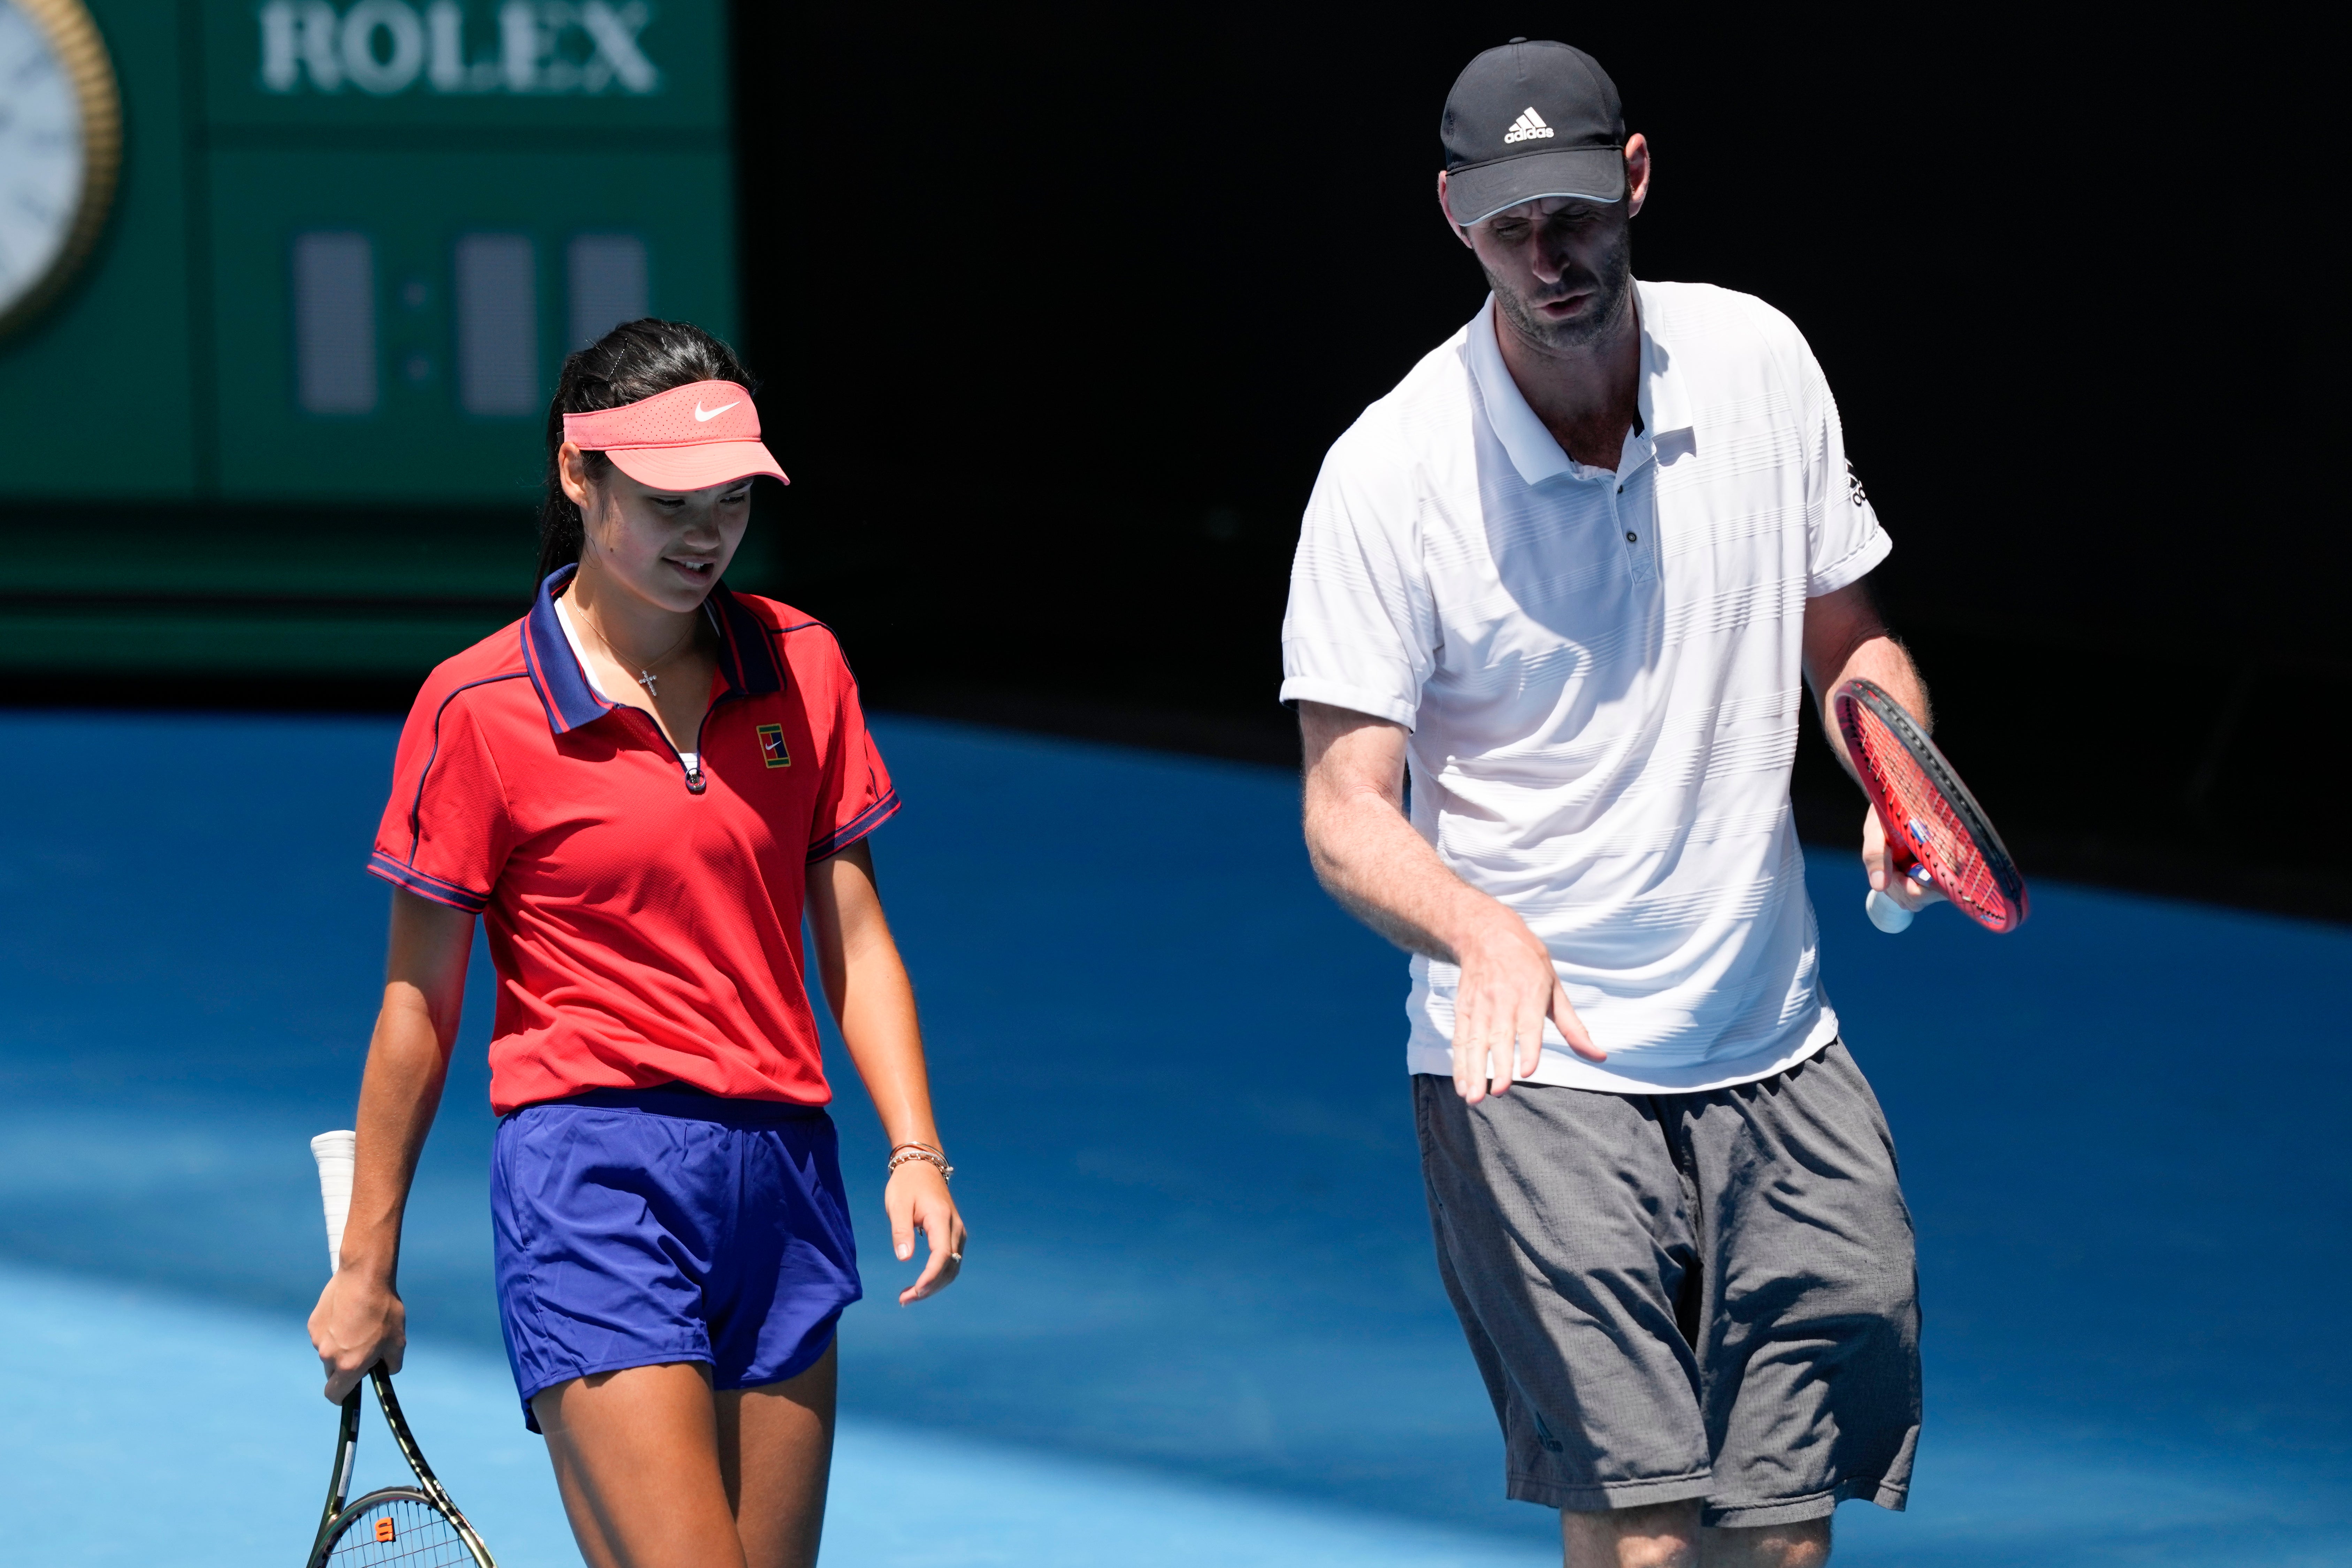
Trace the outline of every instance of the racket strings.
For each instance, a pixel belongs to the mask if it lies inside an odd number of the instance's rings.
[[[430,1503],[415,1498],[397,1497],[382,1500],[352,1512],[323,1562],[322,1568],[474,1568],[477,1563],[451,1521]]]
[[[1944,791],[1925,771],[1906,746],[1874,715],[1864,708],[1860,728],[1865,762],[1885,792],[1895,821],[1884,824],[1930,873],[1943,894],[1981,920],[2005,925],[2013,916],[2013,905],[1993,867],[1980,852],[1974,836]]]

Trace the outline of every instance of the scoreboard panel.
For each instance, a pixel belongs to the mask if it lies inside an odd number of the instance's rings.
[[[539,484],[546,407],[562,358],[621,320],[655,313],[685,317],[728,337],[731,282],[727,172],[698,154],[661,152],[271,150],[217,151],[208,238],[215,267],[212,340],[220,494],[262,499],[526,501]],[[710,237],[690,240],[670,220],[687,212]]]
[[[173,7],[145,0],[99,0],[91,8],[110,49],[126,62],[126,212],[100,246],[86,285],[0,349],[0,414],[25,441],[0,480],[10,497],[176,496],[182,498],[511,502],[537,478],[537,432],[562,354],[628,314],[677,315],[729,337],[734,325],[731,191],[720,6],[713,0],[209,0]],[[120,430],[91,441],[76,393],[121,395],[123,375],[163,397],[142,397],[142,420],[169,453],[121,464]]]
[[[545,408],[563,356],[618,321],[646,313],[689,319],[731,340],[737,320],[724,0],[83,0],[121,89],[121,182],[98,242],[64,291],[0,343],[0,666],[126,664],[165,653],[182,667],[416,670],[508,615],[529,577]],[[93,535],[118,540],[118,570],[90,564]],[[77,0],[0,0],[4,9]]]

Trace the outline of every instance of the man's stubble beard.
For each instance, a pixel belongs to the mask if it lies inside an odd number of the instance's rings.
[[[1621,230],[1613,244],[1601,258],[1596,278],[1595,309],[1580,320],[1553,324],[1536,317],[1523,298],[1481,264],[1501,310],[1524,341],[1557,352],[1581,350],[1616,331],[1631,301],[1630,230]],[[1562,280],[1570,288],[1585,280],[1583,275]]]

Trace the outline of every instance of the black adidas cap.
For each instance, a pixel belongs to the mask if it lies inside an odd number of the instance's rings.
[[[1458,78],[1445,103],[1441,136],[1448,178],[1448,205],[1455,222],[1467,227],[1509,206],[1546,196],[1572,196],[1613,204],[1627,193],[1622,149],[1627,140],[1617,89],[1597,61],[1582,51],[1559,42],[1517,40],[1477,56]]]

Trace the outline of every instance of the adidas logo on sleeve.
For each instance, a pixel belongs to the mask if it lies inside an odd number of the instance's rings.
[[[1555,133],[1533,107],[1529,107],[1514,122],[1502,139],[1506,145],[1531,140],[1553,138]]]

